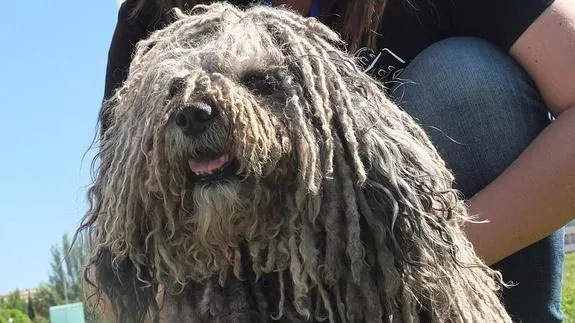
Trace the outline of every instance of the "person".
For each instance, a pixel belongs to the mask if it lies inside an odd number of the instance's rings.
[[[285,5],[305,15],[312,15],[340,33],[364,70],[387,86],[391,98],[422,125],[455,175],[457,188],[468,201],[470,212],[488,223],[466,225],[465,229],[478,254],[494,268],[502,271],[504,279],[516,285],[503,291],[503,300],[514,320],[525,322],[562,322],[560,306],[563,257],[563,226],[575,217],[575,65],[575,1],[568,0],[273,0],[273,5]],[[109,52],[104,99],[108,99],[126,78],[132,52],[137,42],[169,22],[168,8],[176,5],[184,9],[191,8],[197,1],[182,2],[139,0],[127,0],[121,5]],[[109,111],[102,110],[101,118],[104,132]],[[249,1],[235,1],[235,5],[249,5]]]

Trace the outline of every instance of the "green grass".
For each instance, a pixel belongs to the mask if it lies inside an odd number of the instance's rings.
[[[575,253],[571,253],[566,255],[564,267],[563,283],[563,287],[562,291],[563,295],[562,300],[562,309],[565,316],[564,323],[575,323]]]

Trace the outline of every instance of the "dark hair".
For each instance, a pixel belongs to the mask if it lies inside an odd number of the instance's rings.
[[[360,45],[375,46],[378,33],[377,32],[380,23],[388,0],[354,0],[352,1],[340,0],[335,1],[341,1],[343,11],[340,18],[330,27],[341,33],[343,38],[348,42],[351,50],[357,49]],[[171,8],[176,7],[183,9],[190,9],[197,4],[204,4],[214,1],[190,0],[137,0],[131,16],[137,16],[146,2],[155,1],[158,9],[161,10],[164,15],[168,14]],[[230,2],[238,6],[247,6],[255,2],[252,0],[231,0]]]
[[[350,49],[355,50],[362,44],[369,47],[376,46],[379,26],[383,17],[387,2],[387,0],[355,0],[351,1],[339,0],[345,3],[345,8],[342,14],[342,19],[333,27],[339,32],[341,32],[344,39],[349,42]]]

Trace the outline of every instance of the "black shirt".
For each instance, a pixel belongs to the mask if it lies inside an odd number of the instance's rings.
[[[355,53],[361,66],[365,68],[374,77],[383,81],[388,81],[400,73],[403,68],[418,54],[432,44],[443,39],[455,36],[471,36],[485,39],[507,52],[518,38],[554,0],[389,0],[379,31],[380,35],[378,49],[362,48]]]
[[[355,53],[361,66],[374,77],[382,81],[389,81],[395,76],[419,53],[433,43],[452,36],[474,36],[488,40],[507,52],[515,41],[540,14],[551,4],[554,0],[389,0],[379,31],[378,49],[362,47]],[[129,18],[134,5],[135,0],[126,0],[119,9],[117,24],[109,50],[104,99],[110,98],[114,91],[125,80],[135,44],[155,30],[165,25],[159,8],[151,1],[147,1],[140,14],[135,19]],[[340,13],[344,0],[321,0],[321,9],[319,19],[326,22]]]

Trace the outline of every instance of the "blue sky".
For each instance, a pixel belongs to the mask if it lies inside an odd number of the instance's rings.
[[[108,48],[116,21],[117,5],[114,0],[82,1],[36,1],[24,3],[20,1],[5,1],[0,12],[0,134],[0,294],[19,288],[31,288],[48,279],[51,245],[60,243],[63,233],[72,234],[86,209],[85,189],[91,180],[89,174],[92,152],[83,158],[95,133],[97,115],[103,92],[106,61]]]

